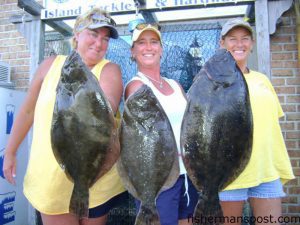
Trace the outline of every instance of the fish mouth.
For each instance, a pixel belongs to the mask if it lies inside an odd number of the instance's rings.
[[[82,61],[82,60],[78,52],[74,50],[73,50],[69,56],[68,57],[66,61],[65,62],[64,67],[71,67],[69,66],[75,63],[75,62],[79,60]]]

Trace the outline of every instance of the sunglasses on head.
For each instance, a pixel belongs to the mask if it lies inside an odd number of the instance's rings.
[[[114,20],[105,16],[106,15],[100,14],[93,14],[92,16],[91,14],[91,18],[94,24],[95,23],[107,23],[109,25],[116,26],[116,24]]]
[[[160,31],[161,28],[160,25],[156,24],[145,23],[142,23],[138,24],[135,28],[135,29],[140,30],[141,30],[147,27],[152,27]]]

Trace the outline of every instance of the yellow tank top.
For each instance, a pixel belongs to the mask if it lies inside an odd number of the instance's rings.
[[[254,124],[252,153],[248,164],[244,170],[239,176],[238,178],[225,188],[225,190],[239,189],[244,188],[253,187],[265,182],[273,181],[280,178],[283,183],[295,178],[292,169],[282,134],[278,118],[284,115],[279,101],[275,91],[272,85],[265,75],[255,71],[250,71],[250,74],[245,74],[245,78],[248,86],[253,117],[253,124]]]
[[[38,99],[36,104],[33,128],[33,137],[29,161],[27,171],[24,180],[24,194],[32,205],[42,213],[51,215],[68,213],[70,200],[73,188],[73,183],[68,179],[56,160],[52,152],[50,135],[52,118],[56,96],[56,88],[60,78],[61,70],[67,56],[57,56],[43,82]],[[115,165],[89,189],[89,207],[92,208],[102,204],[125,190],[122,184]],[[105,64],[109,62],[108,60],[103,60],[94,67],[92,71],[98,79]]]

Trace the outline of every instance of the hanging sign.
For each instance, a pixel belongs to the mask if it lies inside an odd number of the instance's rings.
[[[41,19],[68,18],[73,18],[79,15],[93,7],[97,6],[107,11],[112,13],[125,12],[135,12],[135,5],[134,0],[85,0],[83,5],[81,0],[44,0],[44,7],[46,8],[41,11]],[[154,9],[161,10],[165,8],[183,7],[196,6],[219,5],[233,4],[254,2],[256,0],[152,0],[148,0],[143,8],[147,9],[156,10]]]
[[[148,0],[147,2],[147,6],[145,6],[149,9],[157,8],[161,9],[162,8],[174,7],[178,7],[197,6],[217,5],[220,4],[236,4],[240,2],[253,2],[256,0],[160,0],[152,1]]]

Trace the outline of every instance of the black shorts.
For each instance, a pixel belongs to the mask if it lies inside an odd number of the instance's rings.
[[[123,202],[128,200],[128,192],[124,192],[122,193],[117,195],[112,198],[106,202],[98,206],[89,209],[89,218],[97,218],[106,215],[110,210]]]

